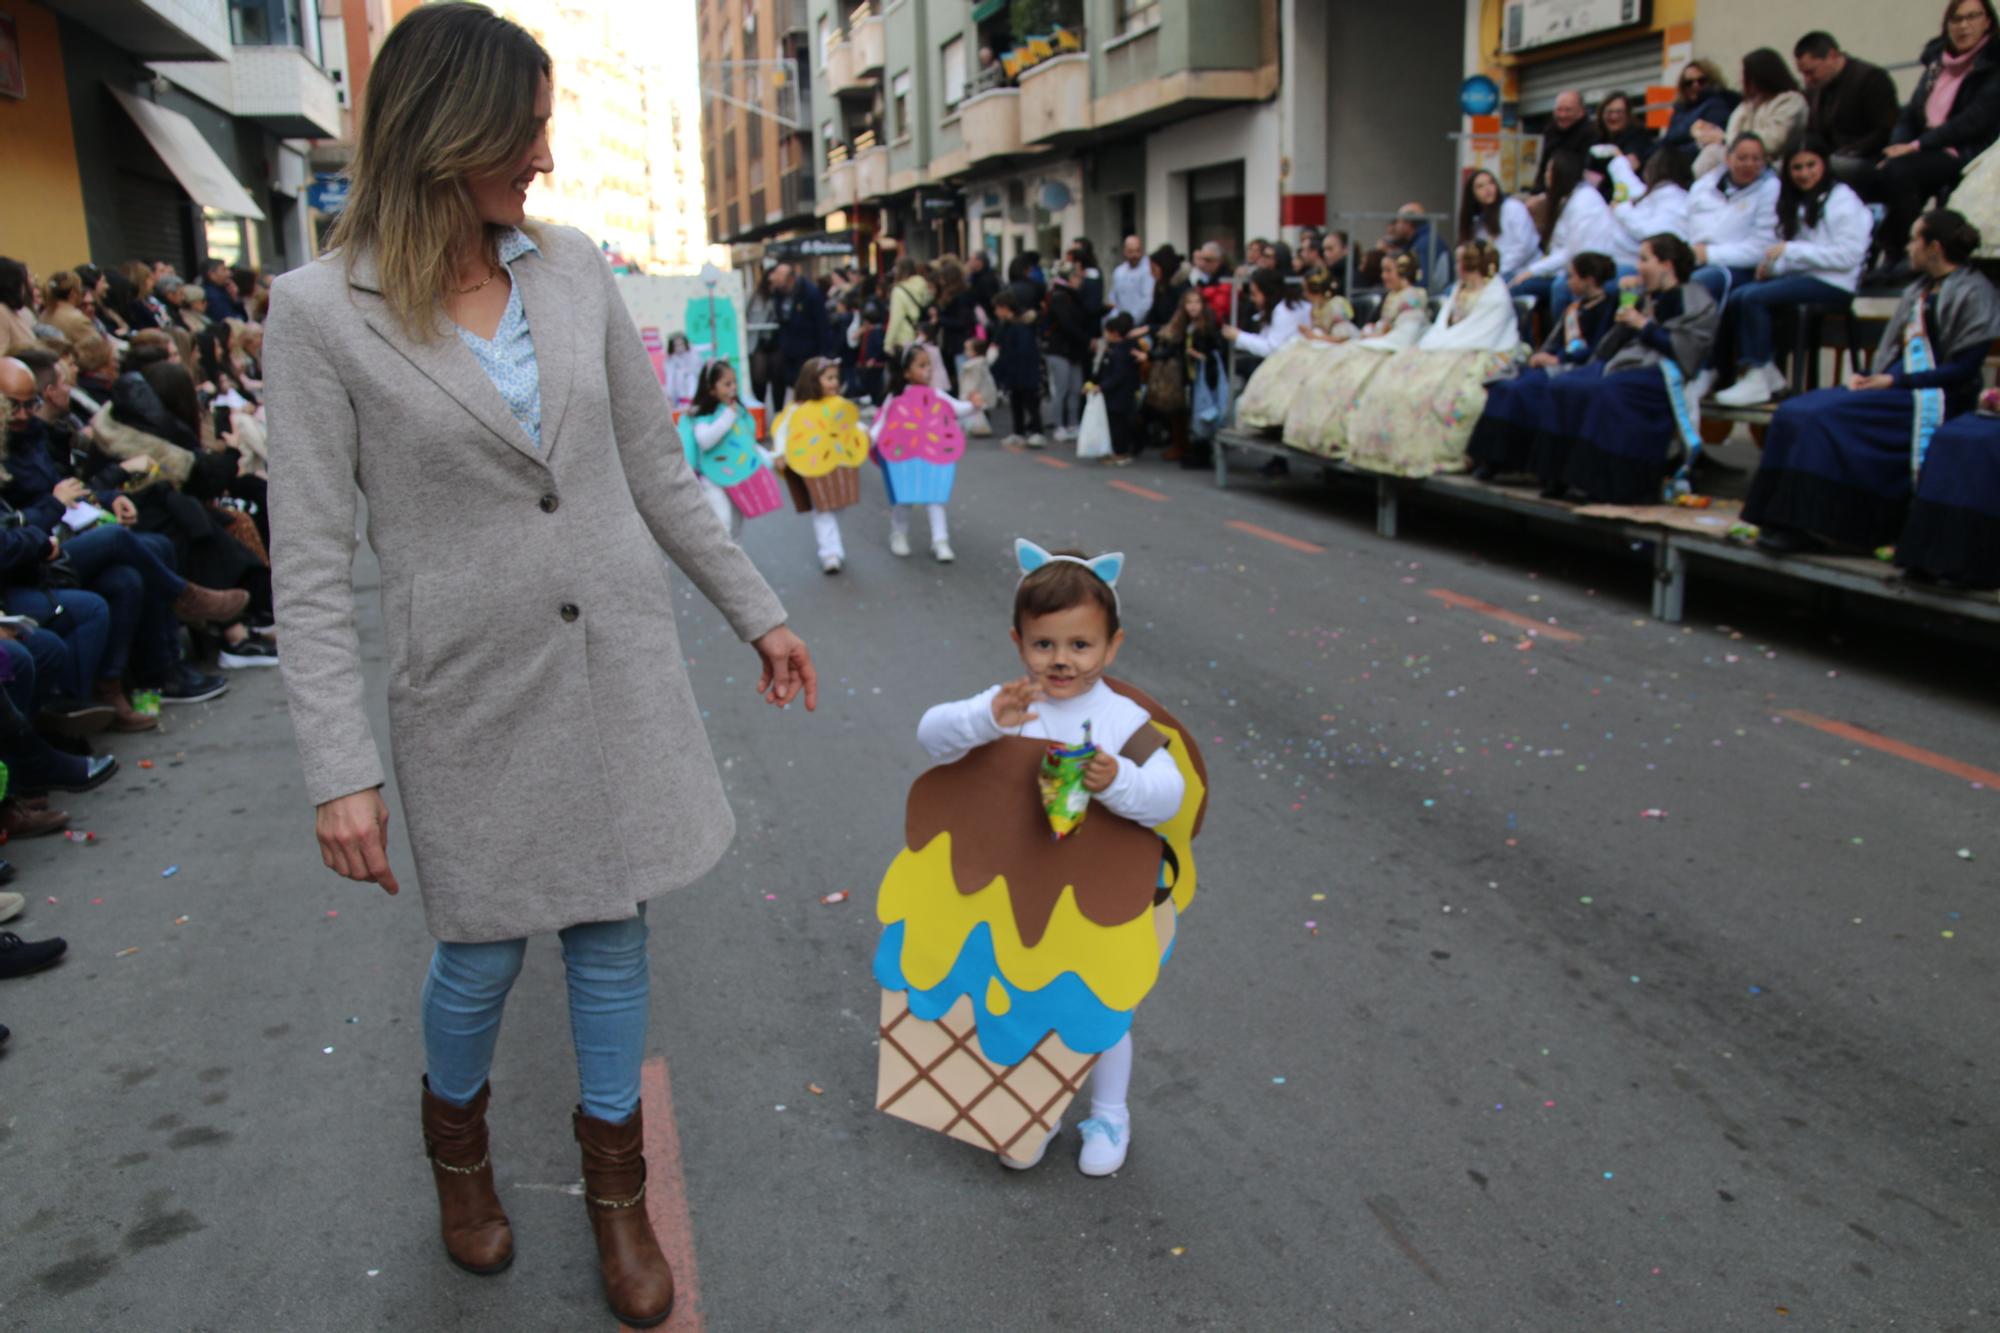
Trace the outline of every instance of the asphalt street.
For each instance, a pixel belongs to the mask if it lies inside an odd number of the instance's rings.
[[[953,505],[957,565],[890,556],[879,485],[846,518],[849,570],[822,577],[806,521],[788,514],[749,523],[744,543],[786,600],[824,675],[818,714],[759,704],[754,655],[680,582],[684,647],[741,825],[734,852],[707,881],[654,902],[653,1050],[675,1113],[653,1160],[691,1287],[670,1328],[728,1330],[1980,1329],[2000,1322],[1994,1039],[2000,1020],[1999,792],[1972,771],[2000,768],[1992,645],[1702,583],[1683,628],[1650,620],[1640,556],[1563,547],[1446,512],[1406,512],[1402,541],[1376,538],[1369,499],[1302,477],[1230,488],[1152,461],[1118,472],[975,441]],[[445,1262],[418,1130],[418,989],[429,946],[401,840],[402,898],[336,880],[318,864],[277,673],[263,672],[118,750],[126,773],[70,807],[102,843],[9,846],[31,909],[8,930],[70,939],[60,967],[0,986],[12,1046],[0,1058],[0,1326],[24,1330],[607,1329],[567,1119],[576,1088],[556,947],[539,940],[509,1010],[494,1078],[494,1153],[520,1256],[506,1275],[474,1279]],[[1125,676],[1173,708],[1204,744],[1213,784],[1197,898],[1136,1029],[1132,1160],[1115,1179],[1081,1177],[1073,1131],[1029,1174],[875,1112],[874,889],[899,846],[920,711],[1016,673],[1007,631],[1013,537],[1127,553]],[[382,642],[371,566],[358,590],[381,739]]]

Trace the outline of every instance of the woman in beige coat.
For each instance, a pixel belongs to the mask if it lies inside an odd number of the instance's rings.
[[[674,1280],[647,1221],[639,1084],[648,1012],[644,901],[702,876],[726,850],[734,825],[685,673],[665,552],[763,658],[761,692],[773,704],[817,701],[813,664],[769,587],[712,515],[688,469],[655,376],[596,245],[574,230],[525,224],[526,188],[554,166],[547,149],[552,63],[530,34],[477,4],[424,5],[394,27],[372,67],[350,198],[329,257],[277,280],[266,341],[272,543],[285,678],[324,861],[341,875],[398,890],[385,854],[383,772],[366,716],[351,578],[358,490],[368,498],[369,540],[380,559],[394,761],[436,950],[424,990],[425,1081],[421,1114],[449,1258],[474,1273],[498,1272],[513,1259],[513,1236],[495,1191],[483,1112],[502,1006],[531,934],[560,932],[583,1096],[573,1121],[608,1301],[627,1325],[653,1326],[670,1313]]]
[[[1803,134],[1809,118],[1809,106],[1783,57],[1771,48],[1759,48],[1744,56],[1741,71],[1743,98],[1720,129],[1703,120],[1693,127],[1693,135],[1702,146],[1692,169],[1696,180],[1725,163],[1729,147],[1743,134],[1754,134],[1764,143],[1768,159],[1781,162]]]

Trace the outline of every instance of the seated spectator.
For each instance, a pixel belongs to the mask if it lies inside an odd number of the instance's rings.
[[[1655,132],[1647,128],[1637,113],[1631,96],[1621,91],[1615,91],[1606,95],[1600,104],[1596,118],[1595,144],[1612,147],[1635,171],[1641,168],[1657,139]]]
[[[1307,336],[1319,335],[1330,341],[1341,342],[1357,337],[1352,304],[1339,293],[1333,276],[1322,266],[1310,272],[1304,279],[1305,298],[1310,310],[1308,325],[1300,331]]]
[[[78,374],[75,387],[91,400],[90,415],[110,401],[110,395],[116,379],[115,361],[112,346],[106,339],[95,334],[88,334],[74,343],[74,355]]]
[[[1612,205],[1613,243],[1609,252],[1620,277],[1636,275],[1638,247],[1651,235],[1670,234],[1688,241],[1691,175],[1687,160],[1676,154],[1656,154],[1646,161],[1643,177],[1635,173],[1624,156],[1612,156],[1609,164],[1615,201]]]
[[[257,395],[248,382],[234,348],[240,327],[224,322],[210,323],[194,337],[195,357],[194,368],[201,382],[218,395],[237,394],[249,406],[255,407]]]
[[[1563,278],[1572,259],[1580,253],[1610,253],[1617,241],[1610,208],[1601,193],[1585,179],[1586,161],[1581,155],[1564,153],[1552,165],[1543,232],[1543,255],[1517,273],[1510,286],[1516,295],[1548,298],[1550,319],[1558,324],[1571,297]]]
[[[1835,180],[1830,165],[1830,152],[1823,142],[1809,137],[1786,158],[1777,209],[1779,240],[1767,250],[1752,282],[1736,287],[1725,306],[1724,318],[1734,329],[1734,351],[1741,368],[1736,384],[1716,395],[1717,404],[1740,408],[1772,400],[1787,386],[1785,376],[1776,369],[1773,330],[1775,312],[1799,306],[1844,308],[1850,303],[1871,246],[1874,217],[1850,187]]]
[[[115,343],[124,339],[129,331],[117,308],[123,303],[114,299],[114,289],[119,276],[85,262],[74,269],[83,291],[84,307],[100,335]]]
[[[1807,133],[1827,144],[1831,152],[1830,163],[1835,179],[1852,184],[1868,175],[1889,141],[1901,109],[1892,77],[1880,67],[1844,54],[1833,35],[1817,30],[1803,36],[1795,46],[1795,64],[1804,83],[1808,106]]]
[[[37,321],[36,301],[37,297],[32,276],[26,265],[16,260],[0,257],[0,355],[36,342],[34,327]]]
[[[1693,421],[1694,400],[1684,385],[1708,359],[1721,309],[1705,287],[1689,281],[1695,260],[1686,241],[1662,234],[1641,244],[1638,276],[1624,280],[1614,327],[1600,342],[1588,364],[1552,380],[1535,441],[1533,465],[1545,497],[1558,498],[1575,491],[1591,501],[1625,504],[1658,502],[1666,472],[1676,455],[1699,447]],[[1629,305],[1622,291],[1633,291],[1636,302]]]
[[[1588,115],[1584,98],[1578,90],[1565,90],[1558,93],[1552,110],[1550,124],[1541,137],[1540,154],[1530,193],[1539,194],[1549,191],[1552,163],[1558,154],[1567,153],[1583,156],[1599,140],[1599,126]]]
[[[1920,472],[1935,428],[1974,407],[1987,348],[2000,333],[2000,295],[1983,275],[1966,265],[1980,244],[1978,231],[1952,210],[1935,210],[1924,215],[1911,229],[1906,256],[1919,277],[1907,289],[1878,346],[1869,374],[1852,376],[1846,385],[1802,394],[1780,404],[1767,433],[1762,458],[1745,503],[1744,520],[1760,526],[1759,546],[1777,553],[1829,544],[1868,551],[1897,539],[1906,518],[1913,474]]]
[[[9,624],[0,627],[0,761],[8,765],[9,806],[57,791],[82,793],[103,785],[118,769],[115,755],[79,756],[50,744],[37,728],[37,720],[48,718],[52,707],[60,708],[59,684],[71,670],[64,641],[50,630]],[[22,543],[21,529],[0,532],[0,569],[11,561],[11,548]],[[57,729],[57,734],[80,734]],[[0,808],[0,820],[9,813]]]
[[[1415,345],[1429,329],[1428,296],[1419,283],[1420,266],[1412,253],[1393,255],[1381,268],[1385,291],[1376,320],[1359,330],[1362,337],[1328,347],[1319,364],[1303,377],[1284,419],[1283,442],[1303,451],[1327,457],[1342,456],[1348,445],[1347,430],[1352,409],[1366,390],[1374,375],[1398,352]]]
[[[1993,41],[1996,15],[1989,0],[1950,0],[1941,35],[1926,46],[1921,57],[1924,67],[1911,98],[1902,110],[1876,172],[1864,182],[1863,193],[1887,205],[1887,215],[1876,233],[1875,246],[1886,261],[1903,249],[1915,219],[1930,199],[1948,200],[1966,167],[2000,136],[2000,49]],[[1897,264],[1891,272],[1900,277],[1904,270]]]
[[[1966,413],[1940,426],[1930,442],[1907,519],[1896,542],[1895,563],[1915,579],[1963,588],[2000,589],[2000,417],[1983,410]]]
[[[1743,97],[1721,130],[1698,120],[1692,134],[1702,146],[1692,169],[1697,178],[1723,167],[1730,147],[1744,135],[1756,135],[1774,161],[1784,158],[1805,130],[1809,109],[1793,75],[1777,51],[1763,47],[1746,54],[1742,63]]]
[[[1224,339],[1235,346],[1237,352],[1267,359],[1299,334],[1310,321],[1310,309],[1304,301],[1290,292],[1281,273],[1275,268],[1260,267],[1252,273],[1246,289],[1252,306],[1260,318],[1261,332],[1248,332],[1232,325],[1225,325],[1221,331]]]
[[[1459,204],[1459,243],[1461,248],[1470,241],[1482,241],[1494,246],[1499,256],[1499,277],[1507,284],[1540,255],[1541,236],[1526,202],[1504,193],[1497,178],[1490,171],[1476,170],[1468,177]]]
[[[154,289],[159,277],[154,266],[138,261],[131,261],[123,266],[122,275],[132,291],[122,311],[129,327],[135,331],[145,329],[165,329],[169,322],[169,313],[164,303],[155,294]]]
[[[1705,124],[1721,130],[1740,101],[1739,95],[1730,90],[1719,66],[1704,57],[1690,62],[1681,71],[1671,118],[1653,151],[1675,153],[1692,162],[1702,146],[1695,138],[1695,126]]]
[[[93,323],[81,307],[83,296],[82,284],[75,273],[65,270],[52,275],[44,286],[41,321],[56,328],[73,344],[84,336],[96,332]]]
[[[1535,436],[1546,402],[1549,379],[1588,363],[1603,337],[1611,330],[1618,305],[1609,290],[1618,273],[1610,256],[1586,252],[1572,259],[1567,277],[1574,300],[1520,375],[1490,380],[1485,386],[1487,397],[1465,451],[1478,479],[1491,480],[1502,474],[1528,470],[1531,461]],[[1654,161],[1679,163],[1679,159],[1664,157]]]
[[[1755,135],[1745,135],[1733,142],[1725,165],[1697,179],[1689,194],[1688,233],[1697,265],[1692,280],[1706,288],[1719,306],[1735,284],[1752,280],[1756,269],[1778,237],[1777,204],[1781,186],[1770,166],[1764,144]]]
[[[234,275],[227,260],[211,257],[202,264],[202,279],[200,286],[204,294],[207,317],[217,320],[232,318],[247,319],[247,311],[242,304]]]
[[[1519,359],[1519,325],[1507,285],[1496,280],[1500,255],[1487,241],[1471,241],[1460,247],[1456,260],[1460,278],[1430,329],[1415,346],[1397,354],[1376,374],[1356,404],[1347,431],[1347,461],[1357,468],[1403,477],[1422,477],[1465,470],[1467,441],[1486,404],[1486,382],[1510,372]]]

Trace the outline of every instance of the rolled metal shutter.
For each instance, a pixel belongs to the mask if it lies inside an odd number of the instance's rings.
[[[1663,45],[1659,34],[1650,34],[1643,38],[1574,55],[1539,61],[1520,67],[1518,90],[1519,114],[1525,118],[1550,114],[1558,94],[1568,89],[1579,89],[1588,105],[1594,107],[1604,94],[1621,90],[1642,101],[1645,87],[1662,81]]]

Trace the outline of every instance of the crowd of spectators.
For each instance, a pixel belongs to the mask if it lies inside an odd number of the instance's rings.
[[[273,666],[278,660],[270,590],[261,389],[261,321],[270,291],[263,275],[213,259],[191,280],[165,260],[81,265],[40,278],[20,261],[0,257],[0,387],[8,411],[0,485],[0,841],[70,833],[70,818],[53,800],[103,786],[120,772],[111,738],[158,730],[166,709],[215,700],[229,688],[224,672]],[[0,931],[0,978],[18,975],[55,962],[66,946],[59,938],[31,941]],[[0,922],[22,914],[25,895],[0,891]],[[0,860],[0,884],[15,878],[14,866]]]

